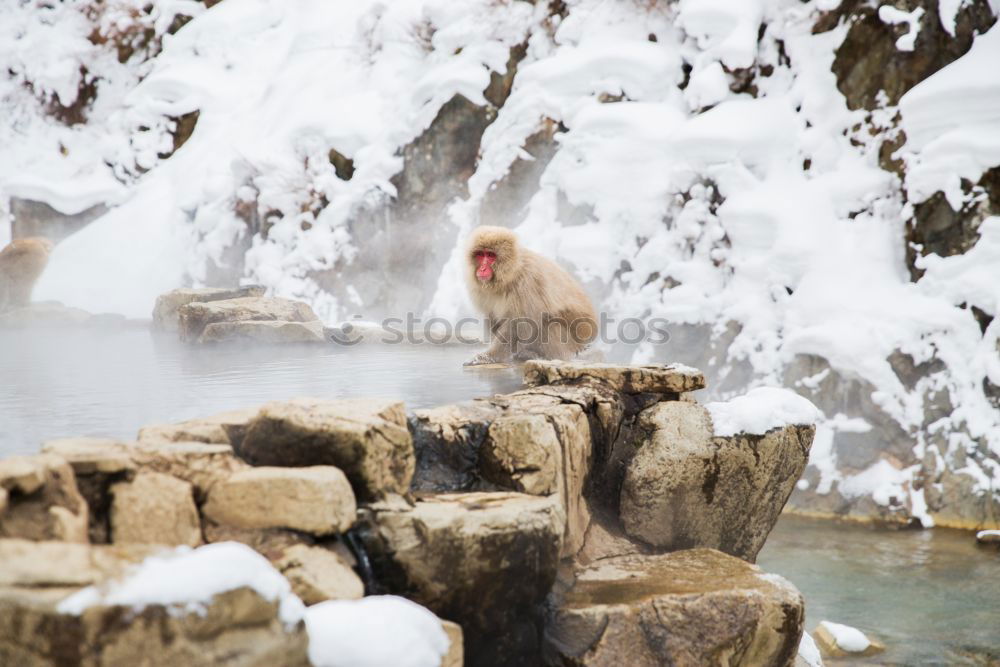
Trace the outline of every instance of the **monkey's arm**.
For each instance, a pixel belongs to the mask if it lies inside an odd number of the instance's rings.
[[[489,349],[476,355],[462,365],[466,366],[479,365],[508,362],[512,356],[510,327],[508,321],[490,322],[490,328],[493,339]]]

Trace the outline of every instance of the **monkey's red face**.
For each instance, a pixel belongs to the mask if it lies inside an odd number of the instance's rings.
[[[477,278],[483,282],[489,282],[494,276],[493,265],[497,259],[496,253],[488,250],[479,250],[474,253],[474,257],[477,265],[476,274]]]

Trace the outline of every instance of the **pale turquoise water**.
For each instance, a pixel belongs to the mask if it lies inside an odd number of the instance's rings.
[[[919,665],[1000,665],[1000,551],[976,545],[973,533],[946,529],[924,530],[895,530],[782,516],[758,558],[758,564],[767,571],[783,575],[798,587],[806,599],[807,630],[811,631],[821,619],[855,626],[885,643],[888,651],[864,664]],[[990,656],[978,662],[969,655]]]

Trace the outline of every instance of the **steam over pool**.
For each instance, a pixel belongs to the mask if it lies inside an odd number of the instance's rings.
[[[515,369],[465,369],[461,363],[480,348],[461,346],[416,345],[244,346],[193,347],[183,345],[171,337],[159,338],[142,329],[74,331],[0,330],[0,456],[36,453],[44,440],[61,437],[92,436],[134,439],[141,425],[173,422],[297,396],[328,398],[379,397],[403,399],[408,410],[512,391],[522,386],[520,372]]]

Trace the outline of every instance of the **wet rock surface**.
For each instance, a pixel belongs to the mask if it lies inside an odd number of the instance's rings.
[[[609,558],[577,571],[571,587],[554,591],[548,603],[545,640],[546,664],[601,665],[783,665],[793,665],[803,628],[804,604],[801,595],[790,583],[774,575],[768,575],[744,561],[713,550],[697,549],[662,555]]]
[[[393,593],[400,594],[423,604],[443,618],[462,624],[467,662],[475,665],[534,664],[537,660],[540,635],[539,606],[555,579],[564,521],[560,505],[554,499],[507,492],[486,493],[445,494],[418,499],[413,506],[399,499],[369,506],[370,514],[359,534],[363,540],[379,583]]]

